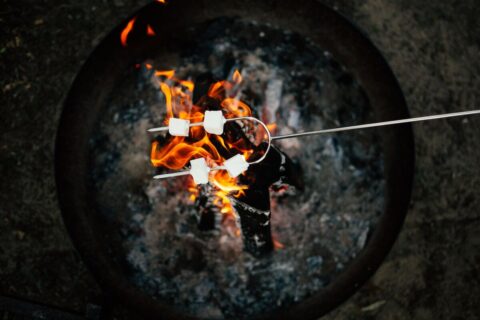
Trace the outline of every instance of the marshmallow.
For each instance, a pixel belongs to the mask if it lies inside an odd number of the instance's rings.
[[[169,121],[169,127],[168,125],[170,135],[175,136],[188,136],[189,134],[189,126],[190,122],[189,120],[174,118],[170,118]]]
[[[208,183],[209,179],[209,175],[210,169],[207,164],[204,158],[197,158],[199,159],[191,160],[190,163],[191,167],[190,171],[189,171],[193,178],[195,183],[198,184],[204,184]]]
[[[204,117],[203,125],[205,130],[209,133],[219,135],[223,134],[224,126],[226,120],[223,115],[222,111],[206,111]]]
[[[238,154],[233,157],[229,159],[224,162],[224,166],[231,177],[234,178],[238,176],[249,168],[249,164],[246,160],[243,155]]]

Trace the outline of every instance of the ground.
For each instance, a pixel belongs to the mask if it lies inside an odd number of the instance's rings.
[[[22,297],[83,313],[88,303],[97,303],[101,298],[99,289],[74,249],[62,221],[57,202],[53,168],[54,139],[64,97],[75,75],[88,55],[102,37],[130,13],[148,1],[64,1],[2,0],[0,7],[0,88],[1,92],[0,147],[0,294]],[[480,259],[480,176],[480,117],[467,120],[455,119],[414,125],[416,148],[416,173],[411,206],[405,225],[393,250],[375,276],[352,298],[324,319],[476,319],[479,313],[480,279],[479,271]],[[456,1],[372,0],[327,0],[327,4],[334,7],[365,31],[389,62],[403,89],[412,115],[416,116],[478,108],[480,99],[480,24],[478,20],[480,9],[475,0]]]

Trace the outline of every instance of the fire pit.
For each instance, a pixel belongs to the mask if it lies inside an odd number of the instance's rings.
[[[203,1],[173,0],[169,3],[157,1],[140,10],[110,33],[95,50],[78,75],[66,100],[57,139],[56,162],[58,192],[64,218],[73,240],[85,261],[106,292],[147,317],[185,319],[201,318],[216,319],[230,318],[315,319],[335,307],[356,291],[376,270],[390,249],[402,225],[409,201],[413,171],[413,140],[410,124],[360,132],[278,141],[261,164],[253,166],[236,180],[227,180],[220,171],[211,185],[196,186],[190,176],[167,180],[152,180],[153,175],[184,167],[188,160],[178,142],[167,135],[147,135],[146,129],[163,124],[168,114],[169,91],[177,90],[178,106],[194,106],[201,111],[241,106],[279,134],[408,117],[402,93],[392,73],[379,53],[365,37],[337,13],[314,1],[306,1],[301,5],[293,1]],[[245,130],[233,123],[225,125],[224,142],[210,138],[209,154],[216,152],[224,159],[229,157],[235,141],[243,142],[236,149],[250,155],[262,151],[262,143],[246,148]],[[219,81],[228,81],[233,89],[215,101],[213,91]]]

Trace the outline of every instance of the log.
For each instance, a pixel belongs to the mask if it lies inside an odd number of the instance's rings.
[[[286,183],[295,186],[298,190],[303,190],[303,176],[299,167],[293,164],[291,160],[277,148],[272,146],[264,161],[258,164],[251,166],[245,175],[240,176],[240,183],[249,185],[243,196],[236,198],[232,197],[231,202],[239,218],[244,246],[244,250],[256,257],[262,257],[272,252],[274,248],[271,232],[270,217],[271,217],[269,188],[274,184],[279,183]]]

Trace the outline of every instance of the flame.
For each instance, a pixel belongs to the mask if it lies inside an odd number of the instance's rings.
[[[199,190],[198,189],[195,185],[192,177],[189,177],[188,187],[187,188],[190,193],[189,199],[193,204],[197,198],[199,194]]]
[[[276,123],[271,123],[266,125],[268,129],[271,133],[274,133],[276,131],[277,125]]]
[[[166,0],[157,0],[155,1],[162,4],[166,4],[167,3]]]
[[[217,171],[214,175],[212,181],[212,183],[224,192],[230,193],[234,193],[232,194],[237,197],[241,196],[245,194],[243,190],[247,190],[247,186],[238,185],[236,184],[236,180],[235,178],[231,178],[230,176],[226,171],[222,170],[223,171]]]
[[[221,103],[221,106],[228,111],[229,111],[229,114],[227,114],[227,117],[234,117],[251,116],[251,110],[249,106],[243,102],[235,98],[226,98],[228,99],[224,99]]]
[[[209,88],[208,93],[209,97],[221,100],[223,96],[228,95],[229,92],[233,98],[235,95],[233,91],[240,85],[243,80],[241,73],[237,70],[235,70],[230,81],[223,80],[215,83]]]
[[[213,204],[219,208],[221,213],[227,215],[234,216],[234,210],[230,200],[229,196],[233,195],[234,197],[238,197],[245,194],[243,190],[247,190],[247,186],[238,185],[236,179],[230,177],[226,171],[217,171],[211,180],[212,182],[218,189],[215,193],[215,198]]]
[[[237,83],[235,84],[239,84],[241,83],[243,79],[241,73],[237,70],[235,70],[233,74],[233,82]]]
[[[155,74],[158,77],[164,76],[165,77],[168,79],[172,79],[175,74],[175,70],[167,70],[163,71],[156,71]]]
[[[213,160],[216,162],[221,162],[222,158],[215,147],[209,139],[208,135],[205,134],[203,138],[198,142],[190,143],[185,142],[185,137],[176,137],[166,146],[162,146],[156,141],[152,142],[151,161],[155,167],[164,167],[175,170],[178,170],[186,166],[191,159],[202,157]]]
[[[215,83],[209,88],[208,92],[208,96],[213,97],[211,98],[216,98],[221,96],[221,94],[224,90],[225,81],[220,81]]]
[[[151,163],[156,167],[162,167],[174,170],[179,170],[187,166],[190,160],[201,157],[205,158],[210,165],[220,165],[226,160],[221,154],[218,148],[223,148],[227,150],[236,150],[248,158],[252,153],[243,139],[236,141],[226,141],[220,136],[207,134],[201,126],[190,127],[189,137],[170,137],[168,142],[153,141],[151,148]],[[189,80],[178,79],[175,75],[175,70],[156,70],[154,74],[158,78],[159,88],[165,97],[166,113],[165,124],[173,117],[187,119],[193,122],[202,122],[205,107],[196,106],[192,101],[195,84]],[[249,106],[237,98],[238,87],[242,81],[242,74],[236,69],[231,79],[219,81],[211,85],[207,94],[211,98],[216,99],[224,112],[227,118],[251,115],[251,110]],[[215,188],[213,204],[219,208],[220,212],[226,215],[233,215],[234,213],[229,197],[240,197],[248,187],[239,184],[236,178],[232,178],[224,169],[210,173],[210,182]],[[190,201],[194,201],[198,197],[199,191],[190,177],[187,183]]]
[[[126,26],[122,31],[120,35],[120,39],[123,46],[126,47],[127,45],[127,40],[128,36],[132,30],[135,22],[136,21],[136,17],[135,17],[131,19]]]
[[[187,89],[188,90],[192,92],[194,91],[194,83],[191,81],[180,81],[181,85],[185,86]]]
[[[147,25],[147,35],[150,36],[155,36],[156,34],[150,25]]]

